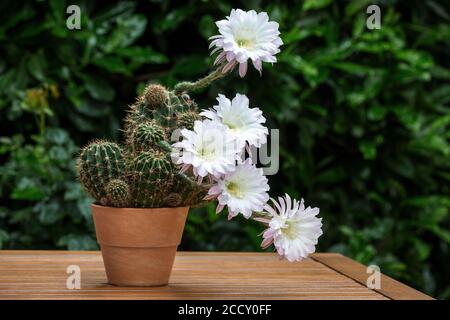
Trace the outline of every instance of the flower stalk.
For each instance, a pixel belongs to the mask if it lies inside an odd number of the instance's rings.
[[[223,66],[221,65],[212,72],[206,76],[194,82],[185,81],[179,83],[175,85],[174,90],[175,94],[179,95],[183,93],[196,93],[209,86],[213,82],[226,76],[228,74],[223,72]]]

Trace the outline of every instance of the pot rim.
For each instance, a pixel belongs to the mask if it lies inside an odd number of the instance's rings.
[[[100,204],[94,203],[92,203],[91,206],[92,207],[106,208],[114,210],[117,209],[123,209],[141,211],[147,211],[155,209],[159,210],[163,210],[167,209],[172,210],[170,209],[185,208],[190,208],[190,206],[186,206],[168,207],[153,207],[145,208],[125,207],[119,207],[105,206]]]

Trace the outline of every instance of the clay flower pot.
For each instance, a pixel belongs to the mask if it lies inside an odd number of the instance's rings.
[[[97,240],[100,245],[108,280],[110,284],[121,286],[153,286],[166,285],[169,279],[177,248],[180,243],[189,207],[165,208],[122,208],[108,207],[92,204],[92,210],[96,232]]]

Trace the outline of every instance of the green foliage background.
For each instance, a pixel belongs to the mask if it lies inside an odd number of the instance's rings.
[[[113,4],[77,1],[82,13],[82,30],[67,30],[66,1],[1,1],[0,10],[0,247],[7,249],[95,249],[96,243],[89,208],[90,202],[75,178],[74,161],[79,147],[95,137],[119,139],[124,111],[147,82],[160,82],[170,87],[178,81],[197,78],[207,73],[212,63],[208,53],[208,37],[217,33],[214,21],[221,19],[234,7],[268,11],[272,19],[279,22],[284,44],[275,66],[265,65],[262,77],[252,69],[244,80],[235,75],[220,81],[195,98],[201,107],[212,107],[218,92],[233,95],[237,92],[248,94],[253,105],[263,108],[270,128],[280,128],[281,158],[279,174],[269,177],[272,197],[287,192],[296,197],[304,197],[309,205],[320,207],[325,229],[318,250],[340,252],[365,264],[378,264],[383,272],[437,297],[450,298],[449,205],[450,103],[450,13],[448,1],[427,0],[421,1],[333,1],[329,0],[283,1],[246,1],[234,3],[214,0],[174,2],[153,0],[136,3],[121,1]],[[184,235],[182,250],[259,250],[259,225],[239,219],[228,222],[225,215],[216,216],[212,207],[192,210]],[[367,5],[380,4],[382,15],[382,30],[368,30],[365,26]]]

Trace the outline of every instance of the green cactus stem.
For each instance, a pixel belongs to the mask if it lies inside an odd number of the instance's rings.
[[[169,92],[164,86],[157,84],[150,84],[145,88],[144,92],[143,97],[142,97],[145,104],[151,109],[156,109],[161,108],[165,106],[169,97]]]
[[[185,128],[189,130],[192,130],[194,126],[194,122],[198,120],[201,120],[202,118],[199,114],[193,111],[186,111],[188,112],[180,113],[177,117],[176,123],[178,128],[181,129]]]
[[[120,178],[124,173],[124,160],[122,154],[122,149],[115,143],[102,140],[98,140],[89,144],[84,148],[82,150],[77,164],[78,174],[80,180],[89,194],[103,204],[107,204],[106,186],[111,180]]]
[[[165,140],[166,133],[163,127],[154,121],[152,120],[140,124],[136,127],[132,133],[131,140],[128,144],[133,146],[133,151],[147,151],[152,149],[156,147],[159,142]]]
[[[130,188],[126,182],[120,179],[113,179],[107,184],[106,189],[106,196],[108,204],[116,207],[126,207],[130,204],[131,196]]]
[[[131,175],[132,187],[132,191],[135,207],[158,207],[162,205],[164,197],[169,192],[173,182],[173,176],[174,176],[172,164],[166,153],[159,151],[141,152],[137,157],[131,160],[129,168],[129,172]]]

